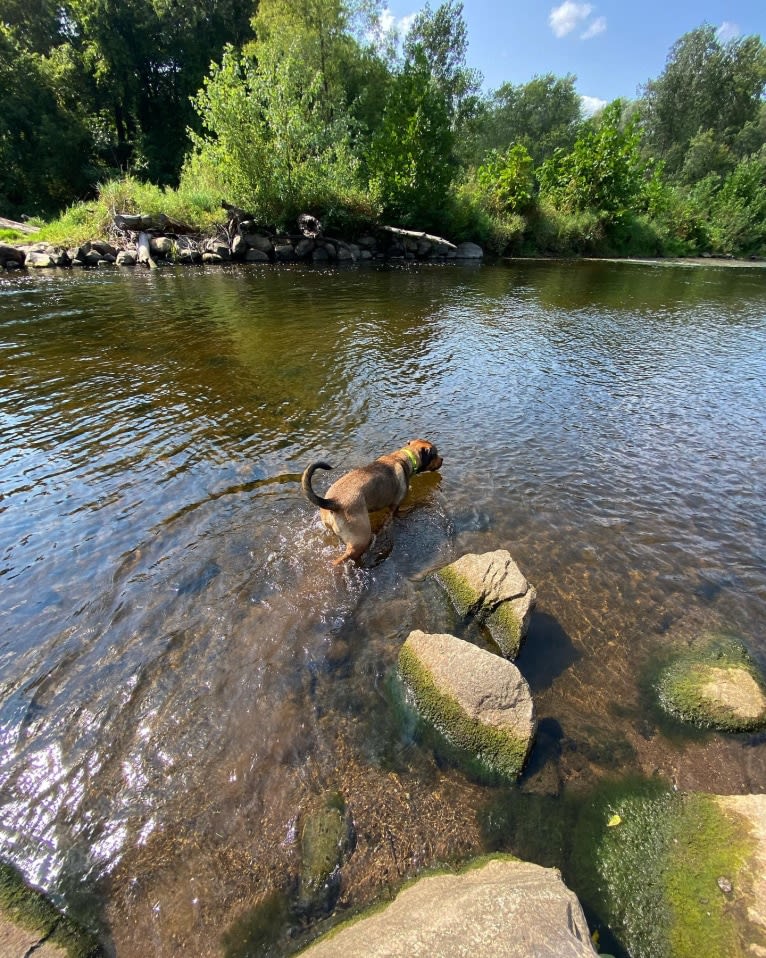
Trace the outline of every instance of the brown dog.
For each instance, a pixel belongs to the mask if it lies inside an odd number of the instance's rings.
[[[348,558],[358,562],[373,538],[369,513],[388,508],[391,516],[407,494],[410,478],[418,472],[439,470],[443,461],[434,445],[425,440],[416,439],[397,451],[379,458],[368,465],[351,470],[331,485],[325,498],[318,495],[311,488],[311,478],[316,469],[333,469],[326,462],[317,462],[307,467],[302,477],[302,489],[309,500],[320,508],[323,523],[346,544],[346,552],[333,563],[338,566]]]

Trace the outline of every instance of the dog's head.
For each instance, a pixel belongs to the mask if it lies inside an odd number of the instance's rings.
[[[434,445],[426,440],[421,439],[417,439],[408,442],[407,446],[414,453],[418,460],[419,464],[418,472],[431,471],[436,471],[442,466],[443,460]]]

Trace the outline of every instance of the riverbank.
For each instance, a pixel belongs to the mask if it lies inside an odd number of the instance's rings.
[[[449,239],[419,231],[384,225],[369,229],[351,239],[325,233],[317,220],[309,216],[299,217],[296,232],[270,231],[257,224],[245,211],[230,208],[228,222],[211,233],[201,234],[170,220],[165,216],[116,214],[108,239],[94,239],[72,246],[42,241],[0,245],[0,267],[7,269],[64,267],[143,266],[153,269],[160,262],[213,265],[236,261],[253,264],[286,263],[302,261],[318,264],[361,262],[375,260],[410,260],[443,262],[451,260],[481,260],[484,254],[482,248],[471,242],[453,243]]]
[[[237,211],[225,226],[203,233],[175,224],[163,215],[115,215],[113,228],[106,234],[80,243],[35,241],[32,237],[40,228],[0,218],[0,228],[19,233],[20,242],[8,238],[0,244],[0,269],[63,267],[129,266],[142,265],[152,268],[159,262],[192,264],[197,263],[214,264],[235,261],[251,263],[282,263],[299,261],[330,264],[386,260],[411,260],[441,262],[456,260],[481,260],[486,255],[481,246],[472,242],[454,243],[447,238],[391,226],[371,227],[352,238],[324,234],[316,220],[309,217],[310,225],[292,233],[270,231],[259,226],[242,211]],[[683,257],[603,256],[570,256],[542,255],[489,257],[507,262],[564,261],[586,260],[643,265],[766,269],[766,259],[754,257],[744,259],[712,255]]]

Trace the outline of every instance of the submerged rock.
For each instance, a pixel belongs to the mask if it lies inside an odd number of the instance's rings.
[[[398,666],[400,676],[418,713],[453,745],[485,769],[507,780],[514,780],[520,774],[530,749],[536,729],[535,709],[528,684],[515,665],[470,643],[447,634],[428,634],[418,630],[410,633],[399,654]]]
[[[676,718],[704,728],[712,728],[724,731],[748,731],[766,726],[766,689],[762,678],[744,646],[736,638],[713,636],[704,639],[687,650],[680,653],[662,670],[656,684],[658,699],[663,709]]]
[[[387,956],[470,956],[475,958],[594,958],[597,954],[592,945],[586,921],[578,899],[564,884],[558,870],[509,858],[496,858],[458,874],[444,874],[424,877],[398,894],[386,907],[339,929],[309,947],[301,954],[315,958],[346,958],[357,955],[372,958]]]
[[[527,630],[531,613],[536,601],[536,592],[523,575],[506,549],[477,555],[468,554],[436,572],[436,577],[447,591],[460,616],[474,615],[487,628],[503,655],[513,660],[516,656]]]
[[[340,891],[341,865],[354,847],[354,833],[353,824],[343,796],[337,793],[330,793],[304,814],[301,825],[300,840],[301,866],[296,911],[301,914],[321,914],[331,911],[337,900]]]

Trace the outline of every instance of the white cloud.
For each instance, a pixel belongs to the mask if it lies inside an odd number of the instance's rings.
[[[586,118],[592,116],[607,105],[607,101],[597,97],[581,95],[580,99],[583,113]]]
[[[397,28],[401,36],[405,36],[409,31],[413,23],[417,16],[417,13],[411,13],[401,18],[398,23]]]
[[[716,31],[717,39],[723,43],[736,38],[741,35],[740,27],[735,23],[728,21],[723,21]]]
[[[555,36],[561,38],[573,31],[579,24],[586,20],[592,11],[592,5],[588,3],[578,3],[571,0],[566,0],[561,5],[552,9],[549,16],[549,24]]]
[[[384,7],[378,18],[377,25],[377,31],[381,36],[386,36],[394,32],[400,37],[405,37],[418,13],[412,13],[397,19],[388,7]]]
[[[402,39],[408,34],[417,13],[409,13],[404,17],[397,19],[388,7],[384,7],[380,12],[374,28],[367,38],[372,43],[381,49],[386,49],[390,51],[397,48]]]
[[[390,9],[386,7],[381,12],[378,18],[378,28],[382,33],[387,34],[394,26],[396,21],[394,16]]]
[[[606,31],[607,25],[606,17],[601,16],[592,21],[584,32],[579,36],[583,40],[588,40]]]

